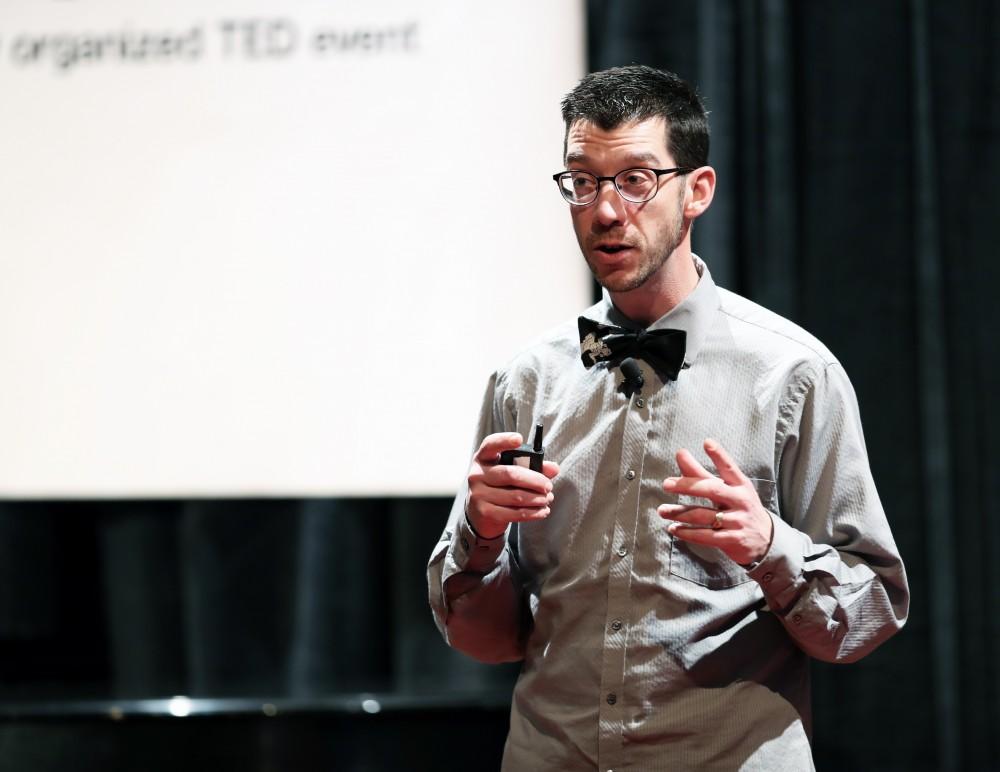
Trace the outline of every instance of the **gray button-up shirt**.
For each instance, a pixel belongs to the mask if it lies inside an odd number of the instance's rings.
[[[855,396],[841,365],[820,342],[792,323],[716,285],[702,262],[696,261],[702,278],[687,299],[650,327],[686,330],[686,361],[677,381],[661,381],[643,361],[643,393],[627,397],[620,391],[621,373],[603,363],[584,369],[575,322],[567,323],[527,348],[490,379],[475,442],[494,432],[518,431],[528,439],[536,422],[545,425],[546,457],[561,464],[549,518],[512,527],[507,538],[479,539],[464,519],[465,487],[458,494],[442,539],[433,550],[428,571],[430,601],[437,623],[449,644],[483,661],[524,660],[514,693],[504,770],[810,770],[808,656],[844,663],[864,656],[903,625],[909,602],[904,570],[870,474]],[[679,474],[674,453],[685,446],[712,470],[700,447],[707,436],[719,440],[751,479],[774,522],[773,542],[765,558],[747,570],[717,550],[673,539],[656,511],[658,504],[678,500],[662,491],[663,478]],[[595,321],[636,327],[605,300],[584,312]]]

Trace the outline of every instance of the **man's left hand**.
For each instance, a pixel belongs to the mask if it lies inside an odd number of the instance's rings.
[[[750,479],[746,477],[729,455],[715,440],[707,439],[704,443],[704,449],[716,466],[720,477],[712,476],[686,448],[677,452],[676,458],[682,477],[667,477],[662,486],[669,493],[698,497],[710,500],[716,508],[690,506],[677,504],[663,504],[658,507],[659,516],[672,521],[667,530],[676,537],[690,542],[718,548],[738,564],[749,565],[763,558],[770,546],[773,530],[771,516],[764,508]]]

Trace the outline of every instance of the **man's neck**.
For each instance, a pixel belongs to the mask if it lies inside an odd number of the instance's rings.
[[[697,287],[699,276],[691,252],[678,250],[670,256],[658,272],[654,274],[639,288],[625,292],[610,292],[612,301],[617,308],[631,320],[646,328],[682,302]]]

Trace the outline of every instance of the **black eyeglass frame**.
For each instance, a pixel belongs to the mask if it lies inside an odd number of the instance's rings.
[[[653,199],[659,191],[659,185],[653,186],[653,193],[648,198],[637,201],[625,196],[615,179],[629,171],[646,171],[655,173],[657,182],[662,175],[672,173],[686,174],[692,172],[696,168],[680,167],[657,169],[646,167],[629,167],[612,176],[599,176],[583,170],[565,170],[554,174],[552,178],[556,183],[562,198],[573,206],[587,206],[595,202],[599,196],[601,183],[609,180],[622,199],[631,203],[645,203]],[[567,199],[559,179],[574,174],[584,174],[596,180],[597,184],[595,190],[594,198],[585,202],[577,202]]]

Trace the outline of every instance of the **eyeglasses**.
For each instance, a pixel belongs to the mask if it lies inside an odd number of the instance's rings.
[[[661,175],[672,173],[685,174],[691,172],[692,168],[677,167],[665,169],[637,168],[626,169],[613,176],[597,176],[585,171],[567,171],[556,173],[553,177],[564,199],[572,205],[582,206],[592,203],[597,199],[601,182],[612,181],[617,192],[628,202],[641,203],[651,200],[658,191],[658,180]]]

